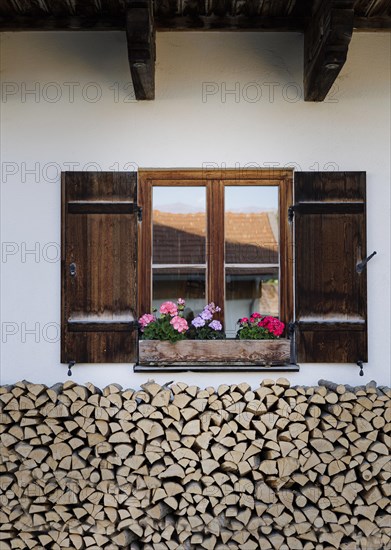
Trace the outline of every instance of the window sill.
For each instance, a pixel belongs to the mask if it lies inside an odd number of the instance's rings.
[[[135,373],[142,372],[193,372],[273,372],[278,371],[289,372],[298,372],[300,369],[299,365],[295,364],[275,365],[236,365],[232,361],[230,364],[210,365],[211,364],[197,365],[192,364],[172,365],[140,365],[136,365],[132,368]]]
[[[243,370],[252,371],[275,370],[299,370],[298,365],[290,364],[290,340],[286,339],[270,340],[242,340],[229,339],[220,341],[196,340],[184,340],[174,344],[166,341],[152,340],[139,340],[139,362],[134,368],[134,372],[153,371],[163,369],[167,371],[217,371],[226,370],[230,371]]]

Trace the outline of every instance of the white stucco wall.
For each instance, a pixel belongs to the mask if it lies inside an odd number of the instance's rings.
[[[302,170],[363,170],[367,172],[368,201],[368,251],[378,250],[368,269],[369,335],[369,362],[361,379],[356,365],[301,365],[301,371],[288,376],[293,383],[314,384],[320,377],[356,385],[374,379],[383,384],[390,383],[390,34],[354,34],[345,67],[324,104],[305,103],[302,98],[302,36],[298,34],[216,33],[160,33],[157,38],[156,101],[137,103],[132,99],[124,33],[8,33],[1,35],[1,76],[2,80],[1,129],[2,176],[1,181],[1,325],[2,331],[1,384],[24,379],[50,384],[67,379],[66,366],[60,364],[59,324],[60,320],[60,170],[80,169],[127,170],[139,167],[201,167],[207,163],[229,167],[293,165]],[[73,379],[81,383],[91,381],[100,387],[115,381],[126,387],[138,387],[149,375],[133,373],[130,365],[81,365],[74,368]],[[203,386],[247,380],[255,385],[264,375],[239,373],[215,374],[169,373],[149,376],[160,382],[177,379]],[[236,88],[236,95],[225,93]]]

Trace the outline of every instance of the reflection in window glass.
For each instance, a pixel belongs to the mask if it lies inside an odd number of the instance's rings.
[[[204,187],[168,187],[153,187],[153,249],[152,272],[152,297],[153,307],[158,308],[162,302],[169,300],[174,301],[180,297],[186,300],[185,316],[190,320],[201,311],[206,301],[206,193]]]
[[[236,334],[238,319],[244,316],[249,316],[252,312],[257,311],[265,315],[279,316],[279,246],[278,223],[278,188],[270,186],[226,186],[225,191],[225,277],[226,281],[225,296],[225,325],[228,338]]]
[[[278,188],[269,186],[226,186],[225,191],[225,260],[227,264],[273,264],[278,263]]]
[[[189,320],[202,311],[206,301],[205,290],[205,270],[182,268],[157,268],[153,270],[153,307],[158,309],[163,301],[175,301],[180,297],[186,299],[185,317]]]
[[[206,252],[206,196],[204,187],[153,187],[153,264],[175,265],[180,264],[205,264]]]
[[[266,315],[279,316],[279,307],[278,268],[273,268],[261,270],[243,270],[226,268],[226,290],[225,317],[227,337],[234,338],[238,327],[237,322],[240,317],[249,317],[252,313],[256,311]]]

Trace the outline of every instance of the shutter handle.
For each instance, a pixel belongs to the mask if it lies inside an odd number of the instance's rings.
[[[69,266],[69,272],[71,277],[75,277],[76,275],[76,265],[75,263],[71,263]]]
[[[360,273],[365,269],[367,264],[377,253],[375,250],[374,252],[367,257],[356,265],[356,272],[359,273]]]

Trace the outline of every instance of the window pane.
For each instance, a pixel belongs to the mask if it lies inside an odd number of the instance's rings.
[[[159,308],[163,301],[172,301],[176,302],[177,298],[182,298],[186,299],[185,317],[189,319],[201,312],[206,302],[206,286],[205,269],[179,268],[155,268],[153,271],[153,307]]]
[[[273,186],[226,186],[225,191],[225,260],[227,264],[278,264],[278,188]]]
[[[206,258],[206,193],[204,187],[190,187],[175,186],[171,187],[153,187],[153,264],[175,265],[180,264],[205,264]]]
[[[225,325],[228,337],[234,337],[238,327],[237,322],[239,318],[247,316],[256,311],[265,315],[279,316],[279,245],[278,222],[278,187],[270,186],[226,186],[225,191]]]
[[[268,268],[250,269],[226,268],[226,288],[225,317],[227,337],[234,338],[238,327],[237,322],[240,317],[248,317],[255,311],[265,315],[279,316],[279,299],[278,268]]]

